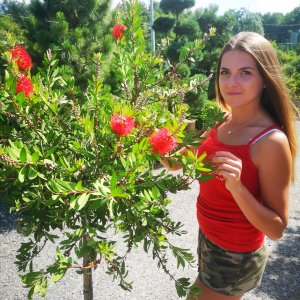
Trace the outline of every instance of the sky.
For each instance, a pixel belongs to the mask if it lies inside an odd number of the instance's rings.
[[[270,12],[272,13],[277,12],[281,12],[285,14],[291,11],[296,7],[300,5],[300,0],[275,0],[271,1],[255,0],[196,0],[196,7],[206,7],[211,4],[216,4],[219,8],[218,13],[221,14],[230,9],[239,9],[243,7],[249,11],[254,12],[259,12],[263,14]]]
[[[233,9],[237,10],[241,8],[244,8],[251,12],[259,12],[263,14],[270,12],[272,13],[277,12],[281,12],[285,14],[291,11],[296,7],[300,5],[300,0],[275,0],[271,1],[261,0],[196,0],[195,3],[196,3],[195,8],[203,8],[207,7],[211,4],[215,4],[219,6],[218,13],[221,16],[226,10]],[[119,0],[112,0],[114,6],[121,1]],[[147,4],[151,1],[148,0],[142,0]],[[153,0],[156,1],[158,0]]]

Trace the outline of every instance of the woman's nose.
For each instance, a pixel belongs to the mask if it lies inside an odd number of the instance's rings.
[[[238,76],[234,74],[231,74],[229,78],[228,83],[232,85],[237,85],[238,83]]]

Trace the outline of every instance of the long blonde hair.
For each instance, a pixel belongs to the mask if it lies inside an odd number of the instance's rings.
[[[224,47],[219,59],[215,83],[217,100],[226,108],[225,102],[221,94],[219,84],[220,66],[222,57],[227,51],[234,50],[238,50],[243,51],[251,55],[255,59],[260,73],[264,81],[265,88],[261,96],[261,104],[267,112],[282,129],[288,139],[293,161],[293,174],[297,147],[297,142],[295,128],[295,107],[290,97],[289,92],[286,86],[280,63],[275,50],[269,41],[257,33],[251,32],[241,32],[232,37]]]

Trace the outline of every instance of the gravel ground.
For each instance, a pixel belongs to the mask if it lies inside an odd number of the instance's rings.
[[[290,214],[289,224],[283,237],[277,241],[266,240],[270,254],[268,262],[261,286],[245,295],[242,300],[300,300],[300,209],[299,205],[300,183],[300,175],[298,174],[295,182],[291,189]],[[105,272],[100,266],[93,274],[94,294],[94,300],[101,300],[119,299],[128,300],[175,300],[179,299],[176,292],[175,285],[163,271],[157,267],[151,256],[145,253],[142,249],[138,248],[133,250],[128,256],[127,264],[129,273],[128,280],[133,282],[133,289],[132,293],[124,292]],[[14,263],[16,252],[21,242],[28,240],[16,232],[13,221],[13,217],[9,217],[4,213],[5,207],[0,204],[0,300],[26,300],[27,290],[23,288],[18,276]],[[179,246],[191,249],[192,254],[196,255],[197,237],[197,223],[195,213],[195,203],[198,191],[198,183],[193,183],[189,191],[183,191],[169,196],[173,201],[170,206],[170,213],[172,218],[185,224],[186,235],[174,238],[174,243]],[[74,271],[70,270],[63,279],[54,285],[50,285],[46,296],[46,300],[73,300],[82,299],[82,280]],[[196,268],[189,267],[177,270],[175,261],[170,255],[169,268],[177,278],[183,277],[196,278]],[[55,256],[55,245],[49,245],[38,259],[36,265],[41,266]],[[298,154],[296,170],[300,170],[300,150]],[[300,122],[297,122],[298,137],[300,137]]]

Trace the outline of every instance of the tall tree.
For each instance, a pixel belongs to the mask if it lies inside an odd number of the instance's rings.
[[[192,69],[192,74],[199,73],[203,74],[207,76],[214,73],[216,65],[221,49],[228,40],[232,34],[236,21],[235,12],[232,10],[225,12],[224,15],[218,16],[218,5],[210,5],[209,7],[202,9],[197,9],[194,14],[197,21],[202,32],[208,32],[209,28],[215,27],[217,31],[217,35],[213,39],[209,40],[202,52],[200,59],[196,61]],[[208,99],[215,99],[214,80],[212,79],[209,83],[209,87],[207,93]]]
[[[175,19],[173,18],[161,16],[154,21],[153,27],[156,32],[165,33],[163,34],[168,34],[168,33],[173,27],[175,23]]]
[[[166,13],[171,12],[175,14],[176,16],[176,17],[177,22],[179,18],[179,14],[183,12],[186,9],[193,7],[195,4],[195,0],[161,0],[160,5],[161,10]]]
[[[252,13],[245,9],[246,8],[242,8],[236,12],[237,22],[236,26],[237,25],[235,29],[236,33],[243,31],[251,31],[256,32],[262,35],[264,35],[264,30],[261,15],[257,13]]]
[[[286,27],[286,31],[288,36],[287,38],[287,42],[290,43],[291,41],[291,35],[295,34],[295,41],[293,42],[299,42],[300,40],[300,33],[299,35],[300,29],[300,5],[297,7],[289,13],[286,14],[285,19]]]
[[[76,271],[84,277],[84,300],[93,300],[91,273],[100,265],[108,271],[124,290],[131,290],[131,283],[126,281],[126,257],[133,247],[140,246],[155,259],[159,267],[174,280],[179,297],[184,296],[191,285],[187,278],[177,278],[168,269],[169,253],[177,259],[177,267],[193,263],[193,257],[188,250],[179,247],[169,240],[170,234],[183,235],[182,224],[171,219],[169,214],[167,193],[187,189],[191,181],[211,179],[208,161],[203,161],[205,154],[198,157],[190,151],[188,159],[177,153],[177,147],[196,144],[198,139],[194,132],[184,133],[186,126],[187,106],[181,103],[183,95],[202,84],[199,80],[184,82],[177,73],[180,64],[166,70],[167,62],[146,51],[137,0],[127,1],[123,9],[126,13],[124,20],[113,29],[116,42],[112,61],[123,92],[121,98],[108,92],[104,87],[101,72],[96,72],[89,83],[89,89],[79,91],[86,100],[79,103],[71,92],[74,87],[73,82],[65,80],[57,59],[48,51],[42,68],[33,77],[23,65],[24,57],[30,57],[23,48],[23,56],[11,61],[8,56],[14,49],[14,43],[6,45],[7,69],[8,76],[0,84],[0,126],[2,130],[3,115],[18,125],[17,129],[9,125],[6,135],[0,129],[0,197],[11,204],[19,213],[20,229],[29,239],[19,247],[16,264],[24,284],[29,290],[28,298],[32,299],[34,294],[40,294],[41,298],[45,297],[48,284],[57,282],[67,273]],[[168,153],[174,154],[183,167],[183,175],[172,175],[164,171],[153,172],[153,167],[158,158]],[[56,244],[52,260],[37,265],[36,259],[48,243]],[[205,41],[195,40],[182,55],[182,62],[192,59],[192,54],[197,48],[202,48]],[[95,59],[98,66],[103,64],[102,57],[98,54]],[[209,127],[218,119],[214,118],[205,124]],[[19,70],[25,75],[19,80]],[[62,240],[56,234],[57,230],[61,232]],[[116,242],[116,235],[122,237],[120,241]],[[119,31],[120,26],[126,27],[123,32]],[[19,83],[26,78],[26,85]],[[167,108],[172,107],[172,114]]]
[[[28,38],[31,42],[29,49],[31,51],[35,65],[40,66],[45,52],[50,48],[57,52],[59,58],[62,64],[66,64],[73,73],[80,74],[78,80],[84,85],[93,66],[92,53],[98,52],[108,53],[112,44],[111,36],[109,33],[111,27],[110,0],[86,0],[83,5],[81,0],[32,0],[26,7],[27,14],[25,17],[20,9],[23,4],[19,4],[15,1],[6,1],[6,12],[12,14],[17,22],[21,22],[21,25],[27,29],[28,34]]]
[[[280,13],[268,13],[262,15],[262,20],[264,29],[265,37],[270,40],[276,40],[278,44],[279,43],[283,43],[286,38],[286,28],[285,24],[284,26],[285,18],[284,14]]]

